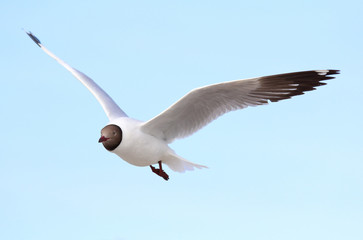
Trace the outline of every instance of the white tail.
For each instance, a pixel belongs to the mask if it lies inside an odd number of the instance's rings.
[[[207,166],[196,164],[189,161],[179,156],[173,152],[170,152],[167,158],[162,160],[162,162],[166,164],[170,169],[177,172],[181,172],[181,173],[186,171],[188,170],[190,171],[195,169],[193,168],[197,168],[199,169],[204,168],[208,168]]]

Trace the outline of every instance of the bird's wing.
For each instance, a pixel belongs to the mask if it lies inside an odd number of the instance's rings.
[[[31,39],[46,53],[53,58],[60,64],[64,67],[69,71],[94,95],[101,105],[110,121],[119,117],[125,117],[127,116],[119,107],[107,93],[102,89],[90,78],[83,73],[72,67],[56,56],[46,48],[42,45],[38,38],[34,36],[31,32],[26,32]]]
[[[339,70],[318,70],[316,71],[310,71],[296,72],[235,81],[225,82],[211,85],[195,89],[191,91],[167,109],[142,125],[142,130],[169,143],[178,138],[182,138],[192,134],[218,117],[230,111],[246,108],[246,107],[266,104],[269,102],[275,102],[295,96],[304,94],[304,92],[314,90],[316,86],[326,85],[322,81],[335,78],[329,75],[338,74]]]

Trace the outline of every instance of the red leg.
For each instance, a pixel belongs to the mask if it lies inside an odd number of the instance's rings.
[[[162,166],[162,162],[160,161],[158,162],[159,166],[159,169],[157,169],[151,165],[150,166],[150,167],[152,171],[153,172],[164,179],[167,180],[169,179],[169,176],[165,173],[167,172],[163,171]]]

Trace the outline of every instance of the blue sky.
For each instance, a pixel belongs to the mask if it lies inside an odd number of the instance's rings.
[[[360,72],[363,66],[362,1],[177,1],[13,1],[1,2],[1,74],[2,92],[0,96],[1,117],[0,186],[0,239],[14,240],[77,239],[97,240],[180,239],[279,239],[345,239],[363,239],[363,118],[361,102],[363,83]],[[42,51],[27,37],[22,28],[32,31],[56,55],[91,77],[108,92],[128,115],[141,120],[147,120],[158,114],[193,88],[219,82],[296,71],[328,68],[341,70],[341,75],[316,91],[286,101],[228,113],[190,137],[174,142],[171,146],[178,154],[191,161],[206,165],[209,169],[179,174],[166,169],[171,178],[167,183],[146,168],[134,167],[108,152],[97,142],[100,130],[108,121],[102,109],[90,93],[64,69]]]

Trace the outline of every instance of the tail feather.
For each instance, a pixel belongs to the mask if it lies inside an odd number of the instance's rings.
[[[170,153],[167,158],[163,160],[163,164],[164,162],[171,170],[182,173],[186,171],[190,171],[194,170],[194,168],[202,169],[203,168],[209,168],[206,166],[193,163],[179,156],[174,153]]]

